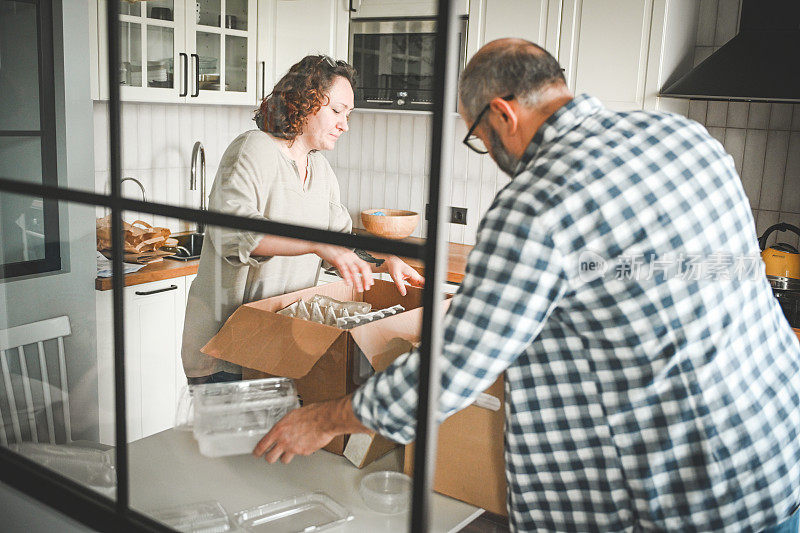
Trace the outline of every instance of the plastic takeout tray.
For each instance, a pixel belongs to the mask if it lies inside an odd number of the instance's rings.
[[[177,531],[189,533],[224,533],[232,530],[228,514],[219,502],[209,501],[172,507],[151,512],[152,517]]]
[[[264,379],[224,383],[199,385],[192,387],[192,396],[194,407],[194,418],[193,431],[202,454],[209,457],[216,457],[250,453],[260,438],[289,411],[299,407],[295,385],[292,380],[285,378],[268,378]]]
[[[234,524],[244,530],[249,532],[290,533],[309,533],[321,531],[341,525],[353,519],[353,515],[345,508],[323,492],[314,492],[274,502],[236,513],[234,517]]]

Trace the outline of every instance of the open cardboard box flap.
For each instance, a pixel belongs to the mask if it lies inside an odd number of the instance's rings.
[[[348,332],[374,368],[381,370],[400,354],[408,350],[408,344],[392,340],[398,338],[413,342],[418,341],[422,317],[421,299],[422,289],[407,286],[407,296],[401,296],[392,282],[376,280],[374,286],[365,293],[359,293],[342,281],[314,287],[242,305],[231,316],[216,335],[201,350],[205,354],[269,374],[297,379],[304,377],[340,336],[345,336]],[[368,301],[375,310],[399,304],[406,308],[406,312],[346,330],[277,314],[277,312],[301,298],[307,300],[318,293],[343,301]]]

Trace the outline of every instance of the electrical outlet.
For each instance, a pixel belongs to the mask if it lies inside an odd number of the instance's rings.
[[[450,218],[449,222],[455,224],[467,225],[467,208],[452,207],[451,205],[450,210]],[[426,204],[425,209],[425,220],[430,220],[430,204]]]

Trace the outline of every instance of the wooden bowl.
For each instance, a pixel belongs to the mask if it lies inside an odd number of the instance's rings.
[[[419,214],[415,212],[402,210],[390,209],[369,209],[361,212],[361,220],[366,230],[373,235],[391,239],[402,239],[407,237],[413,233],[419,221]],[[381,212],[386,215],[375,215],[374,212]]]

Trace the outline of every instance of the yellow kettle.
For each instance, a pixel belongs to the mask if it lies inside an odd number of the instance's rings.
[[[791,231],[800,236],[800,227],[785,223],[780,223],[769,227],[759,239],[759,247],[762,249],[761,256],[765,264],[767,276],[775,278],[788,278],[792,281],[796,281],[800,282],[800,255],[797,248],[787,243],[777,243],[766,249],[766,242],[770,234],[776,231]]]

